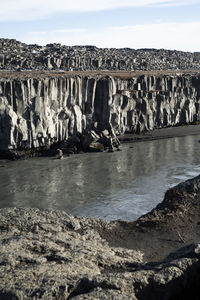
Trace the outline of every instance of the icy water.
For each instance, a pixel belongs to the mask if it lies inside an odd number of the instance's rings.
[[[0,207],[35,207],[45,209],[55,209],[64,210],[74,215],[78,215],[91,216],[100,218],[133,220],[155,207],[163,198],[165,191],[170,187],[177,184],[182,181],[200,174],[200,145],[198,142],[199,136],[187,136],[189,137],[174,138],[170,139],[136,143],[123,145],[121,152],[107,153],[95,153],[75,155],[59,160],[52,158],[36,158],[23,161],[8,162],[0,161]]]

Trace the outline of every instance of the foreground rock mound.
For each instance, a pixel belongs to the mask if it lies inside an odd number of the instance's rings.
[[[199,226],[200,212],[199,196],[200,176],[167,191],[164,201],[156,207],[153,211],[134,222],[116,221],[112,222],[87,218],[71,217],[64,212],[54,211],[41,211],[37,209],[9,208],[0,210],[0,299],[128,299],[172,299],[199,299],[200,261],[200,246],[198,242],[200,234]]]

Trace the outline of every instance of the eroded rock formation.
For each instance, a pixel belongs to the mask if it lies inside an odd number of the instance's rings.
[[[115,76],[117,77],[99,75],[91,76],[47,74],[43,73],[35,75],[31,73],[21,73],[11,74],[1,74],[0,85],[0,150],[30,149],[41,147],[49,147],[51,144],[61,142],[78,133],[94,129],[94,125],[99,130],[108,130],[111,137],[129,132],[138,133],[156,128],[178,125],[199,121],[200,117],[200,78],[198,74],[166,75],[146,75],[131,77]]]
[[[90,218],[73,217],[63,212],[55,211],[41,211],[37,209],[10,208],[0,209],[0,299],[124,299],[145,300],[163,299],[167,300],[178,299],[184,300],[189,299],[199,300],[200,260],[200,246],[198,242],[200,235],[199,223],[200,211],[199,193],[200,176],[167,191],[164,201],[148,214],[134,222],[97,220]]]
[[[179,69],[183,70],[194,69],[200,69],[200,52],[193,52],[195,53],[172,50],[158,49],[137,49],[124,48],[120,49],[112,48],[98,48],[94,46],[67,46],[56,43],[48,44],[45,46],[40,46],[35,44],[29,45],[20,42],[13,39],[0,39],[0,69],[13,70],[61,70],[70,71],[75,70],[79,71],[92,70],[128,70],[132,71],[139,70],[175,70]]]

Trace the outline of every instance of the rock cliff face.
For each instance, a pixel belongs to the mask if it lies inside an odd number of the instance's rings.
[[[146,75],[127,78],[121,76],[115,77],[98,75],[94,76],[67,75],[43,76],[32,77],[27,75],[22,74],[17,76],[1,76],[0,83],[0,150],[13,149],[35,148],[46,146],[56,142],[62,141],[79,132],[90,129],[95,124],[102,129],[108,129],[111,133],[122,134],[126,132],[140,132],[151,129],[184,124],[200,120],[200,77],[198,74],[194,75]]]

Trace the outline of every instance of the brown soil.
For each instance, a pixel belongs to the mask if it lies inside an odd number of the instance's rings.
[[[164,201],[149,213],[141,217],[135,222],[116,221],[116,226],[110,230],[104,230],[100,232],[101,236],[109,242],[110,246],[127,248],[137,250],[141,250],[144,254],[144,260],[150,262],[156,262],[163,260],[172,252],[186,245],[200,240],[200,191],[196,194],[185,191],[184,185],[183,183],[181,188],[176,187],[168,190],[165,195]]]
[[[15,79],[24,80],[30,78],[42,78],[61,77],[78,76],[76,75],[85,76],[96,76],[98,75],[103,77],[106,76],[110,76],[124,78],[124,79],[129,78],[135,77],[143,75],[154,75],[156,76],[171,75],[196,74],[200,74],[200,70],[168,70],[160,71],[162,70],[146,71],[105,71],[101,70],[97,71],[89,70],[91,71],[51,71],[47,70],[45,71],[33,70],[27,71],[29,70],[17,71],[0,70],[0,79]]]

